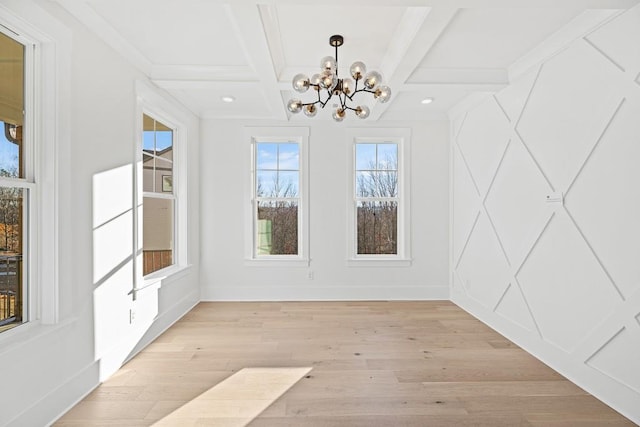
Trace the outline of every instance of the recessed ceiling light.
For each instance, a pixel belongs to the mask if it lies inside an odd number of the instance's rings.
[[[435,99],[429,97],[424,99],[420,102],[423,104],[429,104],[433,102],[434,100]]]
[[[235,98],[232,96],[223,96],[222,95],[221,100],[227,103],[230,103],[235,101]]]

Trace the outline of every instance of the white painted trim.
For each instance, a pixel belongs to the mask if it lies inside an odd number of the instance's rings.
[[[99,384],[98,380],[99,365],[99,361],[95,361],[82,369],[66,382],[50,392],[11,420],[5,425],[9,427],[34,426],[49,426],[94,390]],[[65,408],[62,412],[59,408]]]
[[[572,382],[618,411],[626,417],[640,425],[640,414],[638,410],[640,399],[636,392],[587,365],[584,360],[580,360],[575,357],[544,341],[534,332],[524,330],[518,325],[498,316],[478,302],[457,291],[452,291],[451,301],[473,316],[501,334],[553,369],[560,373]]]
[[[412,264],[412,259],[408,259],[393,257],[387,258],[381,255],[380,258],[367,257],[361,256],[362,257],[347,259],[346,264],[349,267],[381,267],[385,268],[402,267],[410,267]]]
[[[244,265],[264,266],[268,265],[277,266],[308,266],[310,261],[309,224],[309,127],[256,127],[246,126],[244,130],[244,144],[246,144],[244,169],[251,172],[245,175],[244,192],[247,202],[245,212],[245,232],[244,238],[245,256]],[[255,257],[255,246],[254,199],[255,153],[254,147],[256,142],[262,141],[275,142],[295,142],[299,144],[299,163],[300,171],[299,194],[298,254],[289,256]]]
[[[579,38],[583,37],[602,25],[624,12],[624,10],[616,9],[600,9],[596,10],[587,10],[583,12],[558,31],[553,34],[508,67],[509,82],[513,82],[534,68],[566,48],[570,43]]]
[[[283,258],[287,255],[284,255],[280,257],[273,256],[271,257],[265,257],[249,259],[244,259],[244,265],[248,267],[308,267],[310,264],[310,260],[307,258],[295,258],[291,259]]]
[[[346,224],[347,266],[375,266],[380,263],[390,266],[393,260],[399,265],[411,263],[411,158],[410,154],[411,138],[411,128],[348,128],[346,132],[347,166],[347,175],[349,179],[349,187],[346,192],[347,200]],[[355,192],[355,147],[357,143],[367,143],[377,143],[389,142],[398,144],[398,213],[398,235],[397,255],[384,255],[380,256],[370,255],[358,255],[356,240],[356,220],[354,202],[356,197]]]
[[[27,86],[25,100],[27,113],[25,130],[27,151],[31,151],[31,163],[27,164],[28,180],[33,181],[34,187],[29,193],[30,233],[27,244],[29,300],[28,321],[36,323],[37,327],[57,323],[59,318],[58,309],[59,254],[58,229],[59,225],[58,188],[60,181],[67,181],[68,171],[61,171],[58,166],[60,155],[69,154],[69,80],[61,77],[69,75],[71,56],[71,35],[69,30],[32,2],[7,1],[0,5],[0,24],[14,33],[18,41],[33,48],[26,48],[27,61],[33,60],[25,79]],[[23,324],[11,330],[17,335],[32,329]],[[27,127],[29,121],[34,124],[32,128]],[[29,80],[33,81],[33,86],[28,85]]]
[[[74,0],[53,0],[58,3],[81,22],[88,26],[88,28],[98,36],[108,45],[146,75],[150,75],[152,68],[152,62],[148,59],[124,37],[110,24],[91,6],[89,2]]]
[[[134,267],[136,288],[148,287],[150,282],[157,282],[158,277],[166,278],[173,274],[177,274],[189,265],[189,254],[188,229],[189,207],[187,179],[189,166],[188,161],[188,154],[189,146],[199,142],[190,140],[188,129],[194,127],[195,117],[189,112],[179,107],[175,100],[145,81],[136,80],[135,87],[137,97],[136,110],[136,127],[135,134],[139,136],[133,148],[133,156],[135,168],[134,189],[134,206],[141,206],[144,193],[142,187],[142,114],[148,114],[174,130],[173,153],[173,160],[174,216],[174,264],[170,267],[149,278],[142,276],[142,259],[141,255],[136,256]],[[133,236],[135,253],[141,251],[142,220],[139,216],[137,207],[134,211],[134,220],[136,225]]]

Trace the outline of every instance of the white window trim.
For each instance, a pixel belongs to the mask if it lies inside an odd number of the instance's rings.
[[[245,266],[264,266],[301,267],[309,266],[310,261],[309,254],[309,173],[308,150],[309,128],[305,127],[245,127],[245,141],[247,141],[247,168],[250,172],[245,178],[245,200],[248,200],[245,212]],[[294,142],[299,144],[300,180],[299,184],[298,251],[298,255],[289,255],[255,256],[254,190],[255,180],[255,151],[254,147],[257,142]]]
[[[184,270],[190,267],[188,260],[188,226],[187,173],[188,124],[190,119],[185,112],[175,106],[174,102],[145,81],[138,80],[135,85],[137,98],[136,119],[136,128],[137,140],[134,146],[135,172],[135,183],[134,200],[136,208],[134,212],[134,248],[136,255],[136,261],[134,265],[134,286],[132,290],[135,299],[136,292],[169,278],[180,274]],[[144,194],[143,185],[142,155],[143,133],[143,117],[144,113],[173,129],[173,198],[174,202],[173,265],[143,276],[142,238],[143,234],[143,220],[138,207],[142,206]],[[158,197],[163,198],[160,193]]]
[[[68,76],[71,68],[71,32],[38,6],[29,2],[16,2],[10,5],[0,5],[0,24],[5,34],[28,47],[25,51],[25,113],[25,143],[27,159],[31,163],[27,168],[27,176],[20,186],[29,189],[28,208],[28,235],[25,245],[27,249],[27,269],[25,274],[28,281],[27,314],[22,324],[0,334],[0,344],[9,348],[26,342],[42,332],[51,330],[51,325],[61,326],[59,310],[59,243],[58,186],[61,181],[69,182],[68,171],[59,169],[59,153],[63,153],[63,158],[68,158],[70,128],[69,123],[69,81],[58,76]]]
[[[347,164],[349,180],[347,194],[347,267],[407,267],[411,265],[411,215],[410,202],[411,198],[410,181],[410,155],[411,131],[407,128],[348,128],[347,133]],[[356,190],[355,179],[355,149],[357,143],[382,143],[387,142],[398,144],[398,192],[399,196],[398,211],[398,255],[357,255],[357,231],[355,209]]]

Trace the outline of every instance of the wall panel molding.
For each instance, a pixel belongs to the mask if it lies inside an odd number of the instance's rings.
[[[468,109],[452,134],[452,234],[454,241],[452,248],[452,297],[454,301],[634,421],[640,424],[640,262],[640,192],[637,185],[640,180],[640,93],[640,55],[635,40],[640,39],[640,6],[635,7],[569,44],[480,105]],[[469,191],[467,181],[475,183],[476,193]],[[468,218],[476,218],[470,228]]]

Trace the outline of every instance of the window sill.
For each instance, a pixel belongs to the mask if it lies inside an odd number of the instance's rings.
[[[73,317],[54,324],[43,324],[38,320],[26,322],[16,326],[9,330],[5,331],[0,334],[0,355],[6,352],[14,351],[21,346],[55,332],[76,322],[77,318]]]
[[[244,266],[255,267],[308,267],[310,263],[310,260],[305,258],[295,258],[291,259],[278,257],[267,257],[263,258],[244,259]]]
[[[378,258],[368,257],[366,258],[353,258],[347,259],[347,267],[410,267],[412,263],[412,259],[404,258],[396,258],[382,257]]]
[[[192,267],[191,263],[186,265],[174,265],[161,270],[155,272],[143,277],[142,287],[137,289],[137,291],[153,285],[167,280],[171,281],[179,279],[187,275],[190,271]]]

